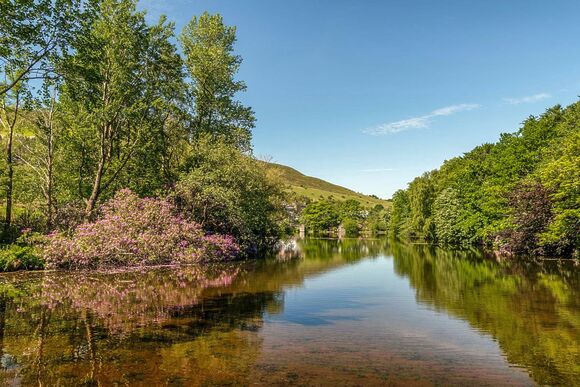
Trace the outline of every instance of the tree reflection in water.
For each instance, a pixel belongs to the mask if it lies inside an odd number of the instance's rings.
[[[580,375],[580,277],[579,268],[569,261],[551,260],[527,261],[523,260],[498,262],[482,258],[482,253],[474,249],[462,251],[448,250],[426,245],[393,244],[394,267],[398,274],[408,278],[416,293],[417,301],[467,321],[474,327],[496,339],[510,363],[528,368],[534,380],[541,384],[575,385]]]
[[[0,380],[5,383],[55,385],[102,384],[160,385],[251,384],[258,374],[262,382],[268,380],[269,371],[263,368],[264,346],[262,328],[271,315],[284,313],[285,294],[291,289],[304,285],[306,280],[339,268],[347,269],[368,260],[392,260],[395,273],[409,282],[415,292],[415,302],[464,320],[483,334],[494,338],[511,364],[526,368],[537,383],[573,385],[580,375],[580,305],[578,268],[567,262],[497,262],[483,258],[479,251],[453,251],[422,245],[389,243],[385,240],[331,240],[315,239],[298,242],[284,249],[273,259],[218,265],[203,268],[191,266],[99,273],[17,273],[0,276]],[[365,351],[352,342],[352,347],[359,351]],[[354,319],[351,329],[356,330],[358,325]],[[361,369],[373,364],[360,364]]]

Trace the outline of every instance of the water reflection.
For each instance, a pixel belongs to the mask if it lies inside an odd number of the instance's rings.
[[[484,259],[478,251],[450,251],[423,245],[407,245],[378,240],[332,240],[314,239],[288,245],[273,259],[208,267],[185,267],[111,273],[19,273],[0,276],[0,380],[7,384],[77,385],[82,384],[180,385],[321,383],[362,384],[436,383],[529,383],[528,372],[536,383],[573,385],[580,376],[580,326],[579,269],[569,262],[501,263]],[[482,364],[469,364],[469,356],[479,360]],[[470,355],[468,345],[478,346]],[[461,327],[462,320],[472,330]]]
[[[416,293],[417,300],[465,320],[478,329],[492,336],[499,344],[510,363],[528,367],[535,381],[541,384],[576,385],[580,376],[580,268],[571,262],[546,260],[513,262],[507,261],[499,263],[482,259],[478,251],[450,251],[430,246],[393,244],[393,252],[396,273],[408,278]]]

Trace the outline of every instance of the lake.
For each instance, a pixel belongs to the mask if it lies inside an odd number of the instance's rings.
[[[112,273],[77,273],[47,272],[2,274],[0,278],[0,382],[9,385],[169,385],[178,386],[213,385],[443,385],[580,385],[580,268],[571,261],[501,262],[484,258],[478,250],[452,251],[431,246],[396,243],[378,239],[308,240],[291,243],[275,257],[258,261],[214,265],[202,268],[193,266],[120,271]]]

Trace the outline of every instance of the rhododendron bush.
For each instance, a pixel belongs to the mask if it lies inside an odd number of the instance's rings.
[[[227,260],[237,256],[239,248],[231,236],[219,235],[205,235],[202,229],[197,223],[185,220],[177,214],[173,205],[164,199],[148,198],[141,198],[127,189],[120,191],[102,207],[101,214],[96,221],[80,225],[68,234],[56,233],[50,234],[44,251],[47,268],[81,269],[86,268],[101,268],[119,266],[138,266]]]

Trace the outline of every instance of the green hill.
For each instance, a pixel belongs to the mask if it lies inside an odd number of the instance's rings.
[[[296,170],[290,167],[273,163],[266,163],[269,169],[276,173],[284,183],[288,185],[290,190],[299,196],[303,196],[313,200],[332,197],[337,200],[344,200],[353,199],[357,200],[366,207],[373,207],[378,204],[388,207],[390,206],[390,201],[385,200],[361,194],[349,189],[326,181],[315,177],[307,176]]]

